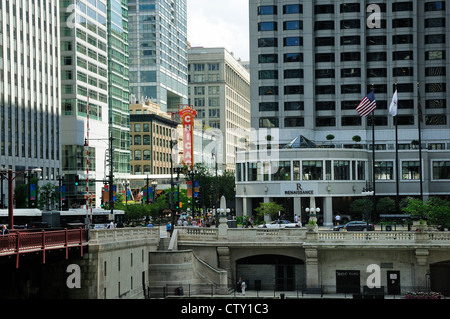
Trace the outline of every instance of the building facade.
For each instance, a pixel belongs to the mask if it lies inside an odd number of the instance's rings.
[[[216,132],[218,144],[214,152],[218,155],[217,159],[220,168],[234,172],[236,160],[235,154],[237,149],[248,137],[250,130],[250,78],[248,70],[235,59],[232,53],[223,48],[190,48],[188,52],[188,58],[189,102],[197,112],[196,122],[203,124],[204,128],[210,128]]]
[[[150,100],[161,106],[161,110],[176,112],[179,104],[187,104],[187,0],[165,0],[144,1],[140,0],[129,0],[128,5],[129,12],[130,74],[130,93],[136,97],[137,101],[142,103],[146,100]]]
[[[283,161],[291,169],[295,169],[295,161],[299,161],[301,173],[297,181],[311,181],[304,175],[311,161],[322,161],[323,166],[316,168],[322,173],[313,178],[319,193],[309,194],[291,193],[287,198],[293,207],[297,197],[308,198],[305,203],[290,210],[288,215],[305,214],[305,208],[318,205],[329,225],[333,216],[349,207],[336,204],[324,208],[321,202],[330,202],[330,197],[351,200],[360,196],[366,184],[355,184],[350,193],[341,184],[356,180],[358,160],[366,163],[364,181],[374,188],[376,196],[435,196],[448,197],[450,182],[449,110],[446,105],[448,80],[446,57],[447,45],[445,40],[449,33],[448,20],[449,8],[444,1],[378,1],[375,6],[368,6],[364,0],[345,3],[338,1],[281,1],[276,4],[265,0],[250,0],[250,56],[252,128],[259,133],[259,139],[253,141],[257,153],[242,154],[241,169],[247,172],[237,187],[244,214],[250,214],[259,202],[287,196],[285,190],[279,186],[271,196],[253,187],[262,187],[261,182],[248,181],[249,165],[273,166],[272,174],[279,171]],[[301,136],[315,143],[313,149],[327,148],[327,152],[300,152],[292,158],[292,142]],[[373,89],[377,107],[371,116],[362,117],[355,111],[359,103]],[[396,131],[394,117],[388,113],[394,91],[398,92],[397,130],[398,134],[398,158],[396,154]],[[330,176],[331,185],[320,192],[320,183],[327,180],[327,161],[334,172],[345,172],[344,179]],[[287,178],[294,190],[297,183],[292,170]],[[272,179],[264,181],[264,173],[259,173],[269,192]],[[264,164],[267,148],[271,149],[271,160]],[[263,199],[252,203],[250,192]],[[254,164],[245,162],[251,154]],[[423,115],[419,124],[419,104]],[[420,136],[422,152],[417,149]],[[374,144],[375,154],[371,153]]]
[[[0,2],[0,171],[10,170],[18,172],[34,168],[42,168],[41,183],[56,183],[57,176],[61,174],[61,110],[59,43],[59,1],[45,1],[40,4],[36,1],[8,1]],[[7,197],[7,181],[1,178],[2,202],[6,207]],[[18,174],[14,181],[15,186],[25,182],[23,174]]]

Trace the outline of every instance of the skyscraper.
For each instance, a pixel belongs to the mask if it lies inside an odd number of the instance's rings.
[[[187,17],[186,0],[128,0],[129,16],[130,72],[130,92],[139,103],[146,99],[161,105],[162,111],[176,112],[179,104],[187,104]]]
[[[61,174],[61,151],[59,147],[61,140],[60,109],[60,99],[59,22],[59,1],[2,0],[0,4],[0,171],[10,169],[14,171],[21,171],[32,168],[42,168],[41,180],[56,182],[56,177]],[[7,186],[6,182],[2,179],[2,190],[5,195]],[[14,183],[21,183],[24,177],[17,177]],[[3,200],[6,204],[6,195]]]
[[[350,202],[367,194],[368,184],[374,191],[374,200],[381,197],[422,196],[425,200],[430,196],[449,196],[450,166],[449,121],[450,111],[446,104],[449,79],[447,58],[449,26],[447,22],[450,8],[445,1],[375,1],[369,4],[365,1],[293,1],[249,0],[250,33],[250,58],[252,129],[267,130],[266,137],[277,137],[258,142],[258,149],[238,153],[237,170],[237,207],[242,206],[243,214],[250,214],[260,202],[277,201],[285,207],[286,216],[301,215],[304,222],[310,217],[307,213],[319,208],[323,223],[331,225],[334,215],[347,211]],[[373,89],[377,107],[371,115],[362,117],[356,110],[359,104]],[[390,115],[388,107],[396,90],[398,94],[397,116]],[[423,123],[419,121],[419,105],[423,105]],[[375,216],[356,216],[362,219],[371,219]],[[395,119],[398,127],[398,144],[396,138]]]
[[[66,195],[70,206],[85,203],[87,186],[94,202],[98,206],[100,201],[95,202],[101,195],[101,183],[96,183],[92,180],[104,180],[108,174],[106,170],[109,139],[109,119],[110,113],[108,101],[109,90],[108,79],[108,64],[110,60],[108,54],[108,23],[107,4],[106,0],[87,0],[83,1],[63,1],[60,11],[61,31],[61,64],[62,150],[64,179],[63,183],[66,187]],[[81,180],[78,185],[74,184],[77,179]],[[89,177],[89,185],[85,184]]]

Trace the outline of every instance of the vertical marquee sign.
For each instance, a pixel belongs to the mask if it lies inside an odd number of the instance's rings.
[[[194,123],[194,119],[197,113],[197,111],[192,108],[188,105],[178,112],[182,121],[183,129],[183,137],[184,159],[184,164],[192,169],[194,164],[193,157],[193,137]]]

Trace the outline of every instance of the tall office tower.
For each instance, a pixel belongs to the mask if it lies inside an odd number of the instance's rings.
[[[179,104],[187,104],[187,0],[128,0],[129,13],[130,73],[130,94],[134,95],[138,102],[143,103],[148,99],[161,106],[163,111],[177,112]]]
[[[446,71],[448,57],[446,40],[449,34],[450,28],[447,22],[450,9],[446,1],[372,1],[370,7],[367,1],[292,1],[250,0],[250,22],[252,126],[256,128],[280,127],[280,144],[286,143],[300,134],[319,143],[326,141],[326,135],[333,133],[337,144],[352,144],[352,137],[356,134],[361,135],[363,143],[371,139],[371,117],[361,118],[355,110],[360,101],[373,87],[375,94],[377,108],[375,112],[376,142],[382,147],[392,147],[394,122],[388,111],[394,91],[398,90],[399,107],[398,122],[401,143],[408,144],[417,138],[417,114],[418,94],[420,90],[424,115],[423,135],[427,143],[448,147],[450,109],[446,105],[450,73]],[[372,8],[379,12],[379,22],[373,13]]]
[[[66,196],[69,207],[85,204],[86,198],[87,186],[92,199],[96,206],[100,205],[102,183],[95,183],[94,180],[105,180],[110,170],[106,170],[109,140],[108,69],[108,39],[107,6],[106,0],[88,0],[72,1],[60,1],[61,41],[61,75],[62,135],[62,166],[64,177],[63,183],[66,187]],[[87,185],[87,178],[89,178],[89,185]]]
[[[450,109],[446,104],[449,90],[450,74],[447,70],[450,5],[445,1],[381,1],[337,1],[321,0],[295,1],[249,0],[250,33],[250,59],[252,127],[259,130],[271,129],[275,138],[264,142],[279,151],[269,159],[261,142],[258,156],[251,151],[238,155],[237,198],[242,201],[243,212],[247,214],[262,201],[278,200],[286,209],[287,216],[301,213],[303,222],[309,220],[306,211],[320,207],[324,223],[331,225],[333,216],[338,213],[344,214],[352,200],[362,196],[368,184],[374,190],[375,198],[386,196],[394,197],[397,201],[404,196],[419,196],[426,200],[430,196],[448,196],[450,176],[450,129],[449,125]],[[356,109],[362,99],[373,90],[377,107],[371,115],[361,117]],[[395,90],[398,94],[398,112],[395,118],[388,112]],[[419,104],[423,113],[423,122],[419,121]]]
[[[0,5],[0,171],[11,169],[16,172],[37,168],[42,168],[41,178],[45,184],[49,182],[56,183],[56,177],[61,174],[61,157],[60,144],[61,140],[60,109],[59,35],[59,1],[1,0]],[[7,182],[2,178],[1,182],[2,198],[5,205],[7,200]],[[25,174],[17,174],[13,184],[24,183]]]
[[[108,93],[110,132],[112,138],[113,156],[114,178],[122,179],[127,177],[130,172],[130,152],[129,141],[130,137],[129,110],[129,73],[128,58],[129,54],[128,37],[128,8],[125,1],[117,0],[110,0],[108,3]]]
[[[196,121],[202,121],[203,130],[210,128],[217,130],[218,135],[216,140],[220,145],[212,151],[218,154],[217,162],[222,165],[218,168],[230,171],[235,171],[236,155],[236,150],[248,136],[250,132],[250,76],[248,70],[229,52],[223,48],[190,48],[188,54],[189,104],[192,104],[197,113]]]

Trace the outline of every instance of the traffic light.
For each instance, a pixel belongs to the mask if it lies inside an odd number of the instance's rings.
[[[75,175],[75,186],[78,186],[79,184],[79,176],[77,175]]]

